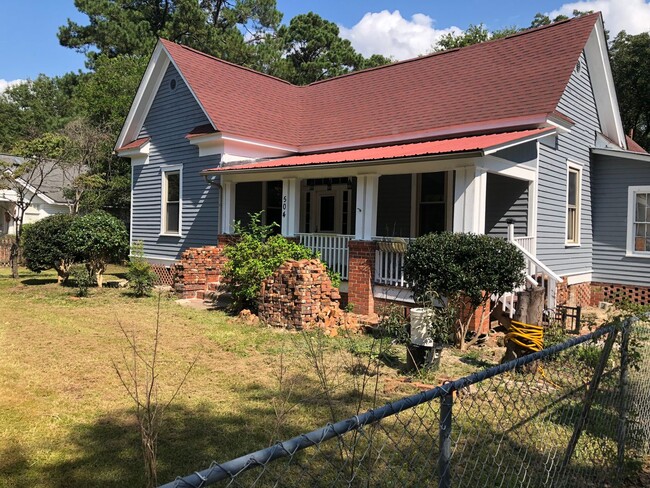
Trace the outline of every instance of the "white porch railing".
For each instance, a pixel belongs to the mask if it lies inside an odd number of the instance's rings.
[[[524,236],[522,237],[514,237],[514,240],[518,245],[529,253],[533,255],[535,254],[535,236]]]
[[[554,272],[534,255],[535,238],[530,236],[516,238],[514,235],[514,224],[509,224],[508,229],[508,240],[514,244],[524,255],[526,266],[525,272],[527,282],[535,286],[545,286],[546,290],[546,304],[549,309],[555,309],[557,296],[557,284],[562,282],[562,278]]]
[[[297,234],[301,244],[319,253],[322,261],[325,262],[330,269],[340,274],[342,280],[348,280],[348,266],[349,252],[348,243],[355,237],[352,235],[303,233]]]
[[[379,241],[375,259],[375,275],[374,280],[376,284],[395,287],[408,288],[408,284],[405,280],[403,270],[405,251],[404,245],[415,239],[405,238],[401,238],[395,242],[380,240],[383,238],[375,238]]]

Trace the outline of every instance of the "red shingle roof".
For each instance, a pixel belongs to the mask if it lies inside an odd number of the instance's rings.
[[[501,146],[505,144],[526,140],[532,137],[538,137],[548,133],[556,132],[554,128],[544,128],[538,129],[440,140],[416,143],[369,148],[308,155],[299,155],[267,160],[237,164],[206,170],[206,172],[215,172],[241,170],[262,169],[299,166],[320,165],[347,162],[353,162],[404,158],[409,157],[482,151]]]
[[[416,138],[427,132],[441,133],[472,124],[473,133],[494,124],[513,129],[539,126],[555,110],[578,59],[600,14],[592,14],[524,32],[505,38],[345,75],[302,87],[223,61],[165,40],[161,41],[202,105],[216,129],[225,133],[305,148],[323,145],[346,147],[357,141],[372,138]]]
[[[150,138],[147,137],[143,138],[137,139],[129,143],[122,146],[116,150],[117,152],[132,149],[136,149],[141,147],[148,142],[149,142]]]
[[[634,152],[645,154],[647,154],[647,151],[635,141],[630,137],[626,135],[626,140],[627,146],[629,151]]]

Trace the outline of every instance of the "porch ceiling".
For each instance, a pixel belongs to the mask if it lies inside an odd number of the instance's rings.
[[[237,162],[215,168],[204,170],[203,173],[244,172],[255,170],[290,167],[299,167],[330,164],[388,160],[431,155],[443,155],[476,152],[489,153],[501,148],[519,144],[548,135],[557,129],[551,127],[546,128],[446,139],[415,143],[377,147],[361,149],[284,157],[275,159],[267,159],[248,162]]]

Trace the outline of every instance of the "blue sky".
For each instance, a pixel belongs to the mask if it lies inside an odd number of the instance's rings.
[[[615,32],[623,28],[634,34],[650,28],[650,0],[583,0],[571,2],[559,0],[526,1],[516,0],[489,1],[483,0],[398,0],[301,0],[278,0],[278,7],[284,14],[285,23],[297,14],[313,11],[341,26],[342,35],[351,40],[355,48],[366,55],[377,52],[401,59],[418,55],[426,51],[437,37],[447,32],[465,29],[471,23],[485,23],[491,30],[512,25],[527,26],[536,12],[569,13],[574,9],[603,11],[607,28]],[[73,0],[0,0],[0,92],[7,81],[36,77],[40,72],[52,76],[84,68],[84,55],[60,46],[56,34],[59,26],[65,24],[67,17],[84,24],[86,18],[75,9]]]

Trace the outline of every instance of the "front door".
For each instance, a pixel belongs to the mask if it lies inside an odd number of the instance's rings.
[[[337,217],[339,214],[337,207],[339,203],[335,192],[316,192],[318,210],[317,211],[318,215],[316,220],[317,224],[316,228],[316,232],[325,233],[339,233],[340,231],[337,227]]]
[[[311,180],[307,180],[308,184],[303,187],[302,206],[302,231],[308,233],[343,234],[348,235],[354,233],[352,208],[353,192],[351,186],[347,179]]]

